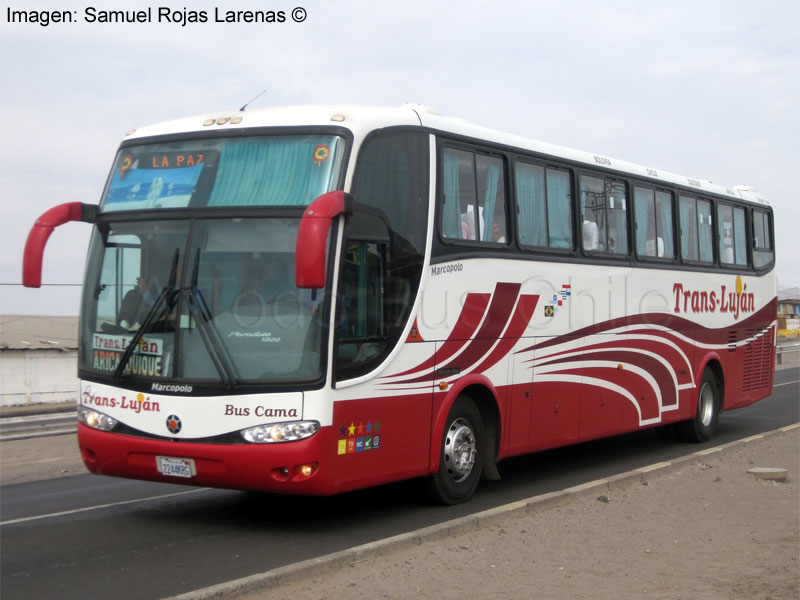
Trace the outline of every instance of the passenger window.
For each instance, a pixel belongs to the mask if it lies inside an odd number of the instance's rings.
[[[655,209],[656,217],[656,230],[657,240],[659,247],[663,240],[663,256],[666,258],[675,258],[674,230],[673,223],[673,206],[674,204],[672,192],[656,191],[656,205]]]
[[[713,251],[713,231],[710,202],[689,197],[681,196],[679,200],[681,241],[681,256],[685,261],[696,262],[713,262],[714,258]]]
[[[672,196],[669,192],[657,191],[636,186],[634,190],[635,210],[635,225],[637,254],[641,257],[666,258],[674,258],[674,249],[672,229]]]
[[[681,258],[687,261],[697,261],[699,257],[697,237],[697,225],[696,202],[694,198],[681,196],[679,200],[680,210]]]
[[[504,170],[502,160],[498,158],[466,151],[447,148],[444,152],[443,170],[444,196],[442,210],[442,234],[446,239],[502,243],[507,242],[507,224],[505,206]]]
[[[745,266],[748,264],[747,253],[747,237],[745,221],[745,213],[743,208],[734,208],[733,212],[734,220],[734,240],[735,258],[737,266]]]
[[[587,251],[623,255],[628,254],[627,224],[627,201],[625,185],[621,182],[588,176],[581,176],[581,198],[583,249]]]
[[[746,266],[747,262],[745,218],[743,209],[720,204],[718,208],[719,238],[719,247],[720,259],[723,264],[729,265]]]
[[[771,264],[774,259],[773,245],[771,231],[771,215],[764,211],[758,210],[754,210],[752,215],[753,227],[753,264],[755,268],[761,268]]]
[[[525,246],[559,248],[569,249],[573,248],[571,221],[571,196],[569,176],[567,172],[525,163],[518,163],[516,169],[516,180],[520,243]]]
[[[698,219],[698,234],[699,260],[703,262],[714,262],[713,245],[713,226],[711,208],[710,202],[699,200],[697,201]]]

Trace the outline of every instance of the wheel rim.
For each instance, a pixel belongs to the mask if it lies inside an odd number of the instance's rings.
[[[706,383],[702,387],[699,394],[698,410],[699,420],[703,427],[709,427],[713,420],[715,400],[714,397],[714,393],[710,385]]]
[[[461,482],[468,478],[473,468],[477,453],[477,441],[473,430],[468,421],[464,419],[458,419],[452,423],[447,433],[444,448],[444,459],[448,475],[455,482]]]

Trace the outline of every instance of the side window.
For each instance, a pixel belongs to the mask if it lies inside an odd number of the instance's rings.
[[[774,259],[774,248],[772,238],[771,215],[767,212],[759,210],[754,210],[752,214],[753,234],[753,263],[755,268],[761,268],[771,264]]]
[[[627,201],[625,184],[618,181],[583,175],[581,179],[581,199],[583,247],[585,251],[622,255],[626,255],[628,251],[627,226]]]
[[[681,256],[685,261],[710,263],[714,261],[713,242],[713,226],[710,202],[681,195],[679,201],[681,245]]]
[[[697,200],[698,222],[698,235],[699,257],[700,261],[709,263],[714,261],[713,244],[713,227],[711,206],[710,202],[702,200]]]
[[[680,224],[681,256],[684,261],[699,261],[696,199],[690,197],[680,196],[679,202],[680,212]]]
[[[368,365],[385,351],[388,343],[386,336],[386,323],[384,317],[385,245],[361,241],[350,241],[345,249],[342,275],[338,332],[337,367],[356,372],[363,365]]]
[[[733,224],[732,207],[724,205],[718,205],[718,212],[719,236],[719,252],[721,263],[730,265],[735,264],[734,255]]]
[[[641,257],[664,258],[674,258],[673,230],[672,223],[673,216],[672,204],[672,193],[654,190],[637,186],[634,190],[636,247],[637,255]]]
[[[572,233],[570,177],[566,171],[520,162],[516,166],[515,176],[517,193],[517,201],[519,220],[519,239],[522,246],[544,247],[569,249],[573,248]]]
[[[443,169],[444,195],[442,207],[442,234],[446,239],[502,243],[507,241],[506,197],[504,184],[505,180],[503,162],[500,158],[446,147],[443,157]]]
[[[655,208],[656,216],[656,231],[659,256],[660,256],[661,246],[663,241],[663,256],[666,258],[675,258],[674,229],[673,224],[674,204],[673,193],[662,191],[656,191],[656,204]]]
[[[746,229],[745,222],[744,209],[720,204],[717,211],[717,216],[719,227],[719,253],[722,264],[728,265],[747,266],[747,258]]]
[[[737,266],[745,266],[748,264],[747,251],[747,236],[745,220],[745,212],[743,208],[738,207],[733,210],[734,222],[734,240],[735,258]]]
[[[341,380],[365,374],[378,365],[399,340],[416,298],[421,278],[427,235],[430,160],[428,134],[404,131],[388,131],[370,137],[361,148],[357,162],[353,192],[355,201],[377,210],[370,212],[357,209],[347,221],[337,318],[338,345],[336,349],[336,379]]]
[[[370,138],[362,147],[358,158],[353,193],[356,201],[381,210],[386,216],[392,229],[398,238],[404,241],[401,247],[394,248],[395,253],[400,250],[416,256],[421,260],[426,247],[429,186],[429,143],[427,134],[400,131],[381,134]]]

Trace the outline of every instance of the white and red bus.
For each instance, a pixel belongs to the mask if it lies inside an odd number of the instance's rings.
[[[52,208],[36,222],[25,248],[24,284],[40,286],[43,248],[52,229],[66,221],[93,223],[81,305],[78,440],[85,465],[94,473],[207,486],[324,495],[413,477],[428,477],[433,494],[446,504],[465,501],[502,458],[650,427],[674,428],[686,440],[705,441],[714,433],[721,411],[748,405],[771,394],[775,345],[776,285],[772,208],[759,194],[497,132],[443,116],[424,106],[408,105],[398,109],[355,107],[294,107],[197,116],[131,131],[121,144],[99,205],[67,204]]]

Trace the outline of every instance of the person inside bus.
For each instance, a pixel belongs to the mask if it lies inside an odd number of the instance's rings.
[[[157,296],[153,293],[144,276],[137,277],[137,285],[126,294],[122,302],[119,314],[119,320],[120,326],[126,329],[132,329],[137,323],[141,324],[144,320],[154,304]]]
[[[476,236],[474,230],[474,211],[472,206],[469,206],[468,211],[461,214],[462,239],[469,240],[476,240]],[[501,220],[503,215],[501,213],[500,218],[496,217],[492,225],[490,241],[499,243],[506,243],[506,238],[504,233],[505,225]],[[481,231],[485,226],[483,207],[479,207],[479,215]],[[485,241],[489,241],[484,237],[481,238]]]
[[[491,238],[493,242],[502,243],[506,243],[506,238],[503,232],[503,229],[499,223],[496,220],[493,224],[492,229]]]

